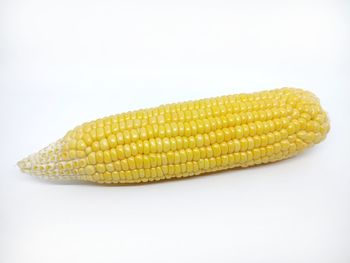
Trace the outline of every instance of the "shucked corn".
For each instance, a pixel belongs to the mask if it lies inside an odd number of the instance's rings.
[[[60,140],[18,162],[18,166],[25,172],[47,178],[80,180],[102,183],[136,183],[191,176],[236,167],[246,167],[258,164],[273,162],[290,157],[325,139],[330,127],[327,115],[320,106],[319,101],[311,92],[293,88],[284,88],[249,94],[240,94],[159,106],[159,107],[130,112],[107,117],[83,124],[70,131]]]

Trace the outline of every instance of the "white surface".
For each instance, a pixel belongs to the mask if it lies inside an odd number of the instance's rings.
[[[273,262],[350,262],[349,117],[349,44],[350,8],[346,1],[100,1],[5,0],[0,2],[0,154],[0,263],[36,262]],[[87,120],[129,110],[170,102],[281,87],[287,85],[310,89],[319,96],[331,119],[331,131],[326,141],[295,158],[274,164],[184,180],[137,186],[114,187],[50,183],[20,173],[15,164],[19,159],[61,137],[69,129]]]

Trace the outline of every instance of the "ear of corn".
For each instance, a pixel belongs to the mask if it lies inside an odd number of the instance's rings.
[[[83,124],[70,131],[61,139],[38,152],[18,162],[20,169],[26,173],[52,179],[68,179],[107,183],[136,183],[191,176],[236,167],[244,167],[281,160],[290,157],[324,140],[329,130],[329,121],[318,100],[311,92],[293,88],[283,88],[274,90],[248,94],[241,94],[166,105],[158,107],[125,113],[107,117]]]

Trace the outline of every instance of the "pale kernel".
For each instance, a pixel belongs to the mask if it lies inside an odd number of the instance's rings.
[[[86,147],[86,145],[84,141],[82,140],[78,140],[77,145],[76,146],[77,150],[84,151]]]
[[[116,171],[121,171],[122,169],[120,161],[116,161],[115,163],[114,161],[114,167]]]
[[[110,163],[106,165],[106,170],[110,172],[113,172],[114,171],[114,167],[113,163]]]
[[[95,169],[93,165],[87,165],[85,168],[85,173],[88,175],[93,175],[95,173]]]
[[[76,151],[74,150],[70,150],[69,153],[69,158],[71,159],[75,159],[76,157]]]

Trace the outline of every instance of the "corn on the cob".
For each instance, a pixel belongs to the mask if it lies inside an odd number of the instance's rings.
[[[155,108],[140,110],[107,117],[83,124],[70,131],[61,139],[38,152],[22,160],[18,164],[22,171],[47,178],[82,180],[103,183],[136,183],[191,176],[214,171],[237,167],[246,167],[258,164],[273,162],[290,157],[323,140],[329,131],[329,121],[317,98],[310,92],[293,88],[283,88],[274,90],[248,94],[241,94],[166,105]]]

